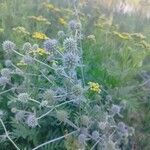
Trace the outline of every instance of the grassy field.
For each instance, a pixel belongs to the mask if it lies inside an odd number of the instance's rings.
[[[108,1],[98,0],[35,0],[5,0],[0,0],[0,104],[0,150],[61,150],[142,150],[146,150],[150,149],[150,127],[149,123],[150,115],[150,65],[149,61],[150,57],[150,22],[149,1],[139,1],[137,0],[124,2],[107,0]]]

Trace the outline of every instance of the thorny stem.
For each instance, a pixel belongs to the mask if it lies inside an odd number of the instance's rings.
[[[32,58],[32,59],[41,64],[51,69],[56,70],[54,68],[50,66],[45,63],[44,63],[41,61],[35,58]],[[20,53],[15,50],[13,50],[14,52],[20,56],[24,57],[24,55]]]
[[[0,92],[0,96],[1,95],[10,91],[16,88],[11,88],[2,92]]]
[[[66,137],[71,135],[77,132],[78,131],[75,131],[71,132],[65,135],[52,140],[46,142],[42,144],[41,144],[38,146],[32,149],[32,150],[36,150],[46,145],[60,140],[66,138]]]
[[[0,121],[4,129],[6,136],[15,147],[17,150],[21,150],[20,149],[9,136],[9,135],[5,126],[1,118],[0,117]]]
[[[84,88],[85,84],[85,80],[84,75],[83,62],[83,58],[82,57],[80,58],[81,64],[81,68],[80,66],[81,70],[81,73],[83,85]],[[77,7],[74,1],[74,6],[75,14],[77,18],[77,20],[81,23],[79,16]],[[83,57],[83,52],[81,39],[79,41],[80,49],[81,57],[82,55]],[[77,35],[79,32],[79,36],[81,36],[81,31],[76,31],[75,35],[76,41],[77,39]]]
[[[40,119],[46,116],[55,109],[61,106],[74,101],[75,100],[69,100],[71,101],[67,101],[58,105],[55,106],[47,112],[36,119]]]
[[[94,150],[98,143],[100,142],[101,138],[92,146],[93,147],[89,150]]]

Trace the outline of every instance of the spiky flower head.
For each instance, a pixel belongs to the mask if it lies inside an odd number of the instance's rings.
[[[5,66],[7,67],[11,67],[12,65],[12,61],[8,59],[8,60],[5,61]]]
[[[6,68],[3,68],[1,71],[1,75],[4,77],[10,78],[11,73],[10,69]]]
[[[4,86],[9,83],[10,80],[6,77],[2,76],[0,78],[0,86]]]
[[[10,52],[15,49],[16,45],[12,42],[8,40],[6,41],[4,41],[2,45],[4,51],[9,52]]]
[[[64,31],[58,31],[58,33],[57,34],[59,38],[61,38],[65,36],[65,35]]]
[[[69,52],[65,54],[63,58],[63,61],[64,67],[70,70],[74,70],[79,64],[79,56],[75,54],[71,53],[70,54]]]
[[[113,104],[110,110],[110,113],[111,111],[112,115],[114,115],[118,114],[119,116],[121,109],[121,107],[117,105],[115,105]]]
[[[85,145],[87,140],[87,136],[84,134],[80,134],[78,137],[78,139],[79,143]]]
[[[86,115],[82,115],[84,116],[81,116],[81,124],[85,126],[89,126],[90,122],[90,118]]]
[[[44,44],[44,49],[49,52],[54,52],[56,50],[58,43],[59,42],[55,39],[49,39],[45,41]]]
[[[23,62],[26,64],[32,64],[33,62],[33,58],[31,56],[27,55],[26,54],[23,58]]]
[[[15,119],[18,121],[23,121],[23,120],[25,117],[25,112],[23,111],[17,111],[17,113],[15,115]]]
[[[24,103],[27,103],[30,98],[29,94],[27,93],[20,93],[18,96],[18,100]]]
[[[22,47],[23,51],[27,52],[27,53],[31,51],[32,48],[31,43],[27,42],[23,44],[23,49]]]
[[[100,135],[98,131],[96,130],[92,132],[92,137],[95,141],[96,140],[98,139]]]
[[[74,85],[72,88],[72,91],[75,96],[81,96],[83,93],[83,89],[81,85],[77,84],[78,85]]]
[[[58,113],[56,115],[58,120],[62,122],[67,122],[68,118],[69,118],[68,113],[64,110],[60,110],[56,112]]]
[[[104,130],[106,128],[107,124],[106,122],[99,122],[98,125],[101,130]]]
[[[37,126],[38,126],[38,120],[34,114],[29,114],[26,120],[26,123],[29,127],[34,128]]]
[[[72,39],[74,38],[68,37],[70,38],[66,38],[63,43],[64,48],[66,52],[76,52],[77,50],[77,44],[76,40]]]
[[[77,30],[81,29],[81,23],[80,23],[76,20],[71,20],[69,23],[69,29],[74,30],[72,31]]]
[[[54,105],[56,101],[55,94],[53,90],[49,89],[47,90],[43,93],[43,100],[48,102],[50,105]]]

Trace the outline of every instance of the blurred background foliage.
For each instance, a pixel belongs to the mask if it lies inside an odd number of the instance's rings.
[[[135,138],[135,145],[136,149],[143,149],[147,150],[150,149],[150,142],[149,138],[150,134],[150,126],[149,122],[150,116],[150,94],[150,65],[149,61],[150,57],[150,2],[147,0],[134,0],[130,1],[110,0],[79,0],[80,2],[79,10],[80,19],[82,23],[83,39],[84,67],[84,71],[86,82],[91,81],[96,81],[104,86],[111,99],[116,103],[125,102],[127,106],[127,109],[124,120],[136,129]],[[5,40],[11,40],[17,44],[20,45],[25,42],[37,43],[41,43],[41,48],[44,39],[47,37],[51,38],[56,37],[59,30],[66,30],[68,21],[74,18],[72,6],[73,0],[0,0],[0,43]],[[0,69],[3,65],[3,52],[0,45]],[[1,107],[3,107],[1,103]]]

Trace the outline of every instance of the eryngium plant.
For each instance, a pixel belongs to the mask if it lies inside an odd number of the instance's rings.
[[[120,105],[112,104],[112,100],[106,99],[107,94],[104,89],[97,83],[91,82],[85,86],[84,83],[84,76],[82,60],[82,51],[80,46],[81,38],[81,26],[79,21],[74,20],[69,23],[69,33],[64,34],[64,42],[62,43],[55,39],[49,39],[44,42],[42,51],[39,51],[39,47],[26,42],[20,50],[12,41],[5,41],[3,44],[3,48],[6,53],[6,68],[2,69],[0,79],[1,93],[0,93],[3,103],[8,105],[4,110],[1,110],[0,115],[1,129],[0,127],[1,135],[1,142],[0,146],[4,149],[13,149],[12,144],[16,150],[26,149],[33,150],[40,149],[44,150],[65,149],[71,150],[84,149],[114,150],[123,149],[129,145],[129,138],[134,134],[134,129],[119,121],[122,117],[121,113],[124,108]],[[9,52],[13,53],[14,57],[10,57]]]

